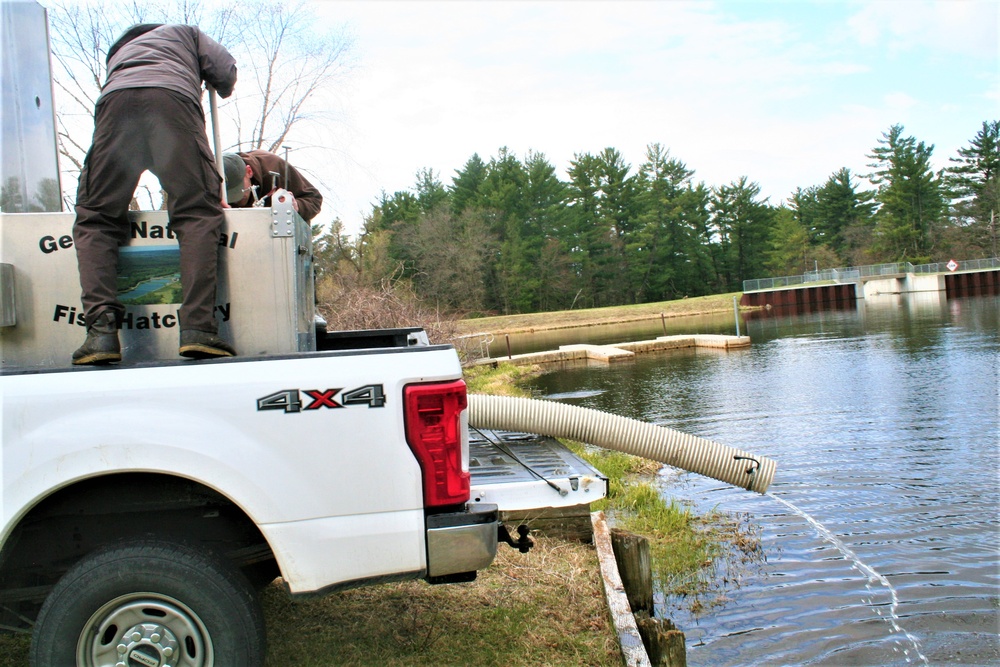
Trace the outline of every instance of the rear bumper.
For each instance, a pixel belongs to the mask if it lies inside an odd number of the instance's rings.
[[[465,511],[427,516],[427,577],[437,577],[474,572],[490,565],[494,559],[497,551],[499,522],[497,506],[492,504],[477,504],[469,503]]]

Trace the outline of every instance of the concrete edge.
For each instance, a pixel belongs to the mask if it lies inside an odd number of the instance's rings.
[[[591,516],[594,538],[594,543],[598,556],[606,600],[625,663],[629,667],[651,667],[651,663],[643,643],[619,573],[611,542],[609,530],[603,512],[592,512]]]

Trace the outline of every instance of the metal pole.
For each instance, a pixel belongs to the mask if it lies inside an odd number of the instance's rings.
[[[995,258],[997,255],[997,228],[995,214],[995,210],[991,208],[990,215],[990,226],[992,234],[993,248],[993,254]]]
[[[216,166],[219,174],[222,179],[221,192],[221,201],[227,203],[227,186],[225,180],[225,176],[223,158],[221,147],[221,135],[218,120],[218,114],[217,95],[215,89],[211,86],[206,84],[209,93],[210,109],[210,113],[212,125]]]
[[[739,313],[738,306],[738,301],[736,295],[733,298],[734,309],[734,313],[736,326],[736,336],[741,338],[740,331]]]
[[[285,155],[284,186],[283,184],[284,189],[288,190],[289,188],[288,184],[289,170],[288,156],[289,148],[286,146],[284,146]]]

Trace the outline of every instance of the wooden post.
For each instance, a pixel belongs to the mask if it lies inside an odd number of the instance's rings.
[[[676,628],[672,621],[667,619],[650,618],[644,614],[636,619],[636,623],[652,667],[686,667],[686,647],[684,633]]]
[[[636,620],[637,627],[652,667],[686,667],[686,649],[684,633],[676,628],[670,619],[652,618],[653,608],[653,592],[650,549],[648,538],[618,529],[610,529],[610,535],[612,548],[629,604]]]
[[[611,529],[610,534],[613,551],[627,596],[633,613],[643,612],[653,614],[653,591],[649,542],[645,537],[617,529]]]

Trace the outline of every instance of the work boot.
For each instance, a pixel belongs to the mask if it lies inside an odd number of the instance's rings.
[[[180,343],[179,354],[184,357],[196,359],[204,359],[220,357],[229,357],[236,356],[235,349],[227,342],[214,333],[195,330],[182,330],[180,336]]]
[[[72,364],[77,365],[104,365],[121,361],[121,350],[118,335],[117,319],[114,312],[110,310],[105,310],[98,315],[93,323],[88,323],[85,343],[72,354]]]

